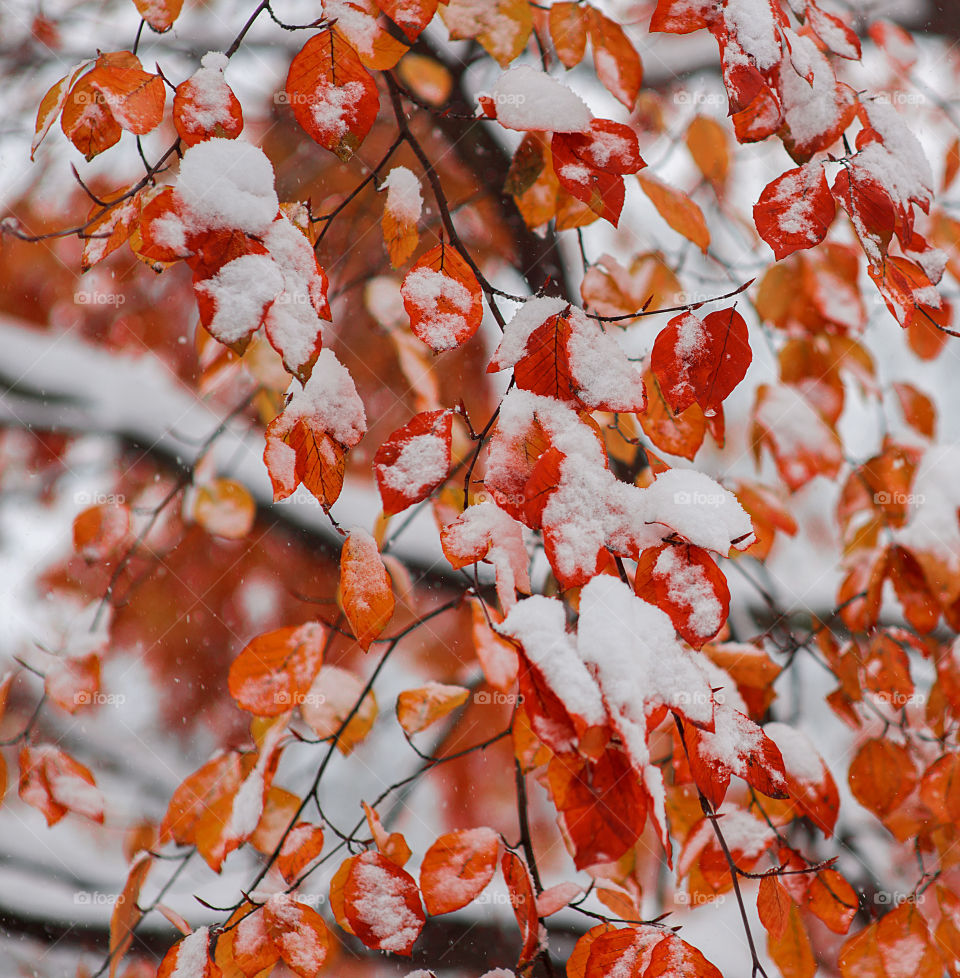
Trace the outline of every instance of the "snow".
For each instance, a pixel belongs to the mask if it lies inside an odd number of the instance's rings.
[[[569,318],[571,330],[566,348],[572,377],[577,387],[577,395],[588,407],[629,412],[642,409],[645,403],[642,376],[636,365],[629,361],[611,332],[603,330],[596,320],[586,316],[581,309],[572,308]]]
[[[734,495],[705,473],[689,469],[674,468],[661,473],[652,485],[643,491],[645,520],[661,523],[671,528],[693,544],[725,555],[732,544],[738,549],[747,549],[754,539],[751,520]]]
[[[260,148],[241,140],[213,138],[195,144],[186,151],[181,161],[176,193],[185,206],[195,229],[238,229],[252,235],[259,235],[266,232],[277,216],[279,203],[274,187],[274,172],[270,160]]]
[[[353,902],[354,911],[366,925],[378,946],[383,950],[401,952],[416,940],[422,927],[422,919],[404,902],[406,879],[391,874],[375,861],[365,859],[366,853],[358,857],[351,870],[351,875],[359,892]]]
[[[416,224],[421,215],[423,202],[419,181],[414,173],[405,166],[397,166],[392,168],[380,187],[381,190],[387,189],[387,198],[386,209],[399,223]]]
[[[704,568],[698,564],[688,563],[678,558],[676,548],[668,547],[658,556],[654,569],[654,576],[668,579],[668,597],[671,603],[681,609],[689,609],[688,623],[690,628],[698,635],[707,637],[715,635],[722,625],[724,620],[722,605],[717,598],[710,580]]]
[[[313,94],[310,104],[310,109],[313,119],[325,141],[339,142],[347,132],[350,115],[355,113],[360,102],[366,95],[366,88],[362,82],[354,80],[341,85],[321,84]]]
[[[189,97],[182,105],[182,117],[187,127],[211,131],[219,124],[225,126],[233,123],[232,110],[232,92],[222,76],[229,60],[221,52],[208,52],[201,60],[201,67],[189,80]]]
[[[772,12],[770,0],[727,0],[724,6],[723,17],[728,31],[735,39],[744,52],[751,56],[757,68],[763,71],[771,69],[780,62],[782,55],[781,43],[778,26]]]
[[[790,47],[790,55],[784,59],[779,72],[779,86],[785,122],[795,143],[800,146],[814,144],[838,122],[845,106],[837,95],[836,77],[829,61],[817,48],[815,43],[808,37],[799,35],[785,27],[784,34]]]
[[[358,394],[352,377],[330,349],[323,349],[318,356],[310,378],[304,387],[294,379],[288,392],[291,397],[284,411],[285,417],[291,422],[299,418],[308,419],[343,445],[351,447],[359,442],[366,430],[366,418],[363,403]]]
[[[553,316],[562,313],[568,304],[560,298],[545,296],[528,298],[505,326],[502,339],[491,362],[498,370],[514,366],[524,355],[530,337],[536,329]]]
[[[176,963],[168,978],[194,978],[207,974],[210,970],[209,955],[209,933],[207,927],[201,927],[183,939],[177,946]]]
[[[213,302],[216,311],[208,327],[210,332],[223,344],[232,345],[250,336],[260,324],[265,308],[283,291],[283,274],[269,255],[247,254],[234,259],[223,266],[214,277],[195,283],[195,291],[207,295]]]
[[[820,756],[807,736],[797,728],[781,722],[773,722],[765,724],[764,733],[779,747],[784,763],[784,768],[789,775],[801,783],[820,784],[824,779],[826,771]]]
[[[796,172],[788,172],[778,181],[776,193],[769,202],[780,208],[775,220],[782,233],[801,238],[811,245],[822,239],[824,230],[823,224],[817,213],[817,196],[815,192],[821,180],[822,170],[822,163],[808,163],[799,168]]]
[[[869,142],[853,158],[853,166],[866,172],[881,185],[902,208],[908,209],[912,201],[926,208],[932,200],[933,178],[929,163],[916,137],[893,106],[878,100],[864,102],[869,124],[880,135],[880,141]]]
[[[494,101],[498,120],[504,127],[521,131],[534,130],[561,132],[582,132],[589,129],[593,116],[584,101],[567,86],[542,71],[525,65],[512,68],[502,74],[495,84],[490,97]]]
[[[718,825],[731,852],[736,858],[749,859],[759,857],[775,839],[775,834],[766,822],[731,803],[725,802],[717,811]],[[704,818],[693,830],[685,843],[683,853],[677,865],[677,878],[682,879],[697,861],[705,848],[709,846],[719,846],[712,821]]]
[[[458,346],[462,335],[470,328],[466,316],[473,304],[473,296],[468,288],[452,277],[434,269],[425,267],[415,269],[407,274],[400,289],[404,301],[415,308],[419,317],[418,332],[435,352],[441,352]],[[454,311],[446,312],[440,310],[440,301],[450,305]]]
[[[384,484],[388,487],[410,497],[415,496],[428,486],[443,480],[448,472],[450,460],[446,442],[442,436],[431,434],[424,434],[413,437],[404,444],[397,458],[391,465],[378,465],[378,472]]]
[[[538,667],[551,689],[564,704],[568,711],[584,719],[589,726],[604,724],[606,720],[606,710],[596,682],[577,653],[572,636],[566,631],[566,618],[563,603],[555,598],[536,595],[519,602],[514,606],[501,624],[493,626],[497,632],[518,642],[522,647],[527,658]]]

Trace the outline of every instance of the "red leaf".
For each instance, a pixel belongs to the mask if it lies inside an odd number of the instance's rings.
[[[393,515],[426,498],[446,480],[451,464],[452,429],[453,413],[449,409],[423,412],[414,416],[409,422],[393,432],[377,451],[374,457],[374,469],[385,515]]]
[[[585,150],[590,143],[585,144],[582,137],[578,140],[571,139],[571,134],[558,132],[553,135],[551,146],[553,168],[561,187],[578,200],[585,204],[595,213],[617,227],[625,196],[623,176],[597,168],[578,155],[577,149]],[[590,155],[597,156],[595,150]]]
[[[404,278],[400,292],[414,333],[435,352],[442,352],[462,345],[473,336],[482,321],[483,311],[483,291],[472,270],[456,250],[442,241],[418,260]]]
[[[826,180],[822,163],[808,163],[786,172],[766,186],[753,210],[754,218],[759,234],[772,247],[777,261],[798,250],[813,247],[824,239],[836,213],[836,205]]]
[[[486,887],[494,875],[500,842],[498,834],[486,827],[466,830],[459,830],[440,836],[425,853],[420,870],[420,885],[427,911],[430,915],[438,915],[458,910],[472,902]]]
[[[410,956],[425,922],[425,918],[416,883],[412,877],[389,859],[375,851],[366,851],[352,860],[344,886],[345,914],[357,937],[368,947]]]
[[[674,546],[668,543],[643,551],[638,562],[635,581],[635,592],[642,598],[667,612],[679,634],[695,648],[699,648],[717,634],[728,616],[730,596],[725,577],[708,552],[693,545]]]
[[[523,972],[533,960],[540,946],[539,933],[539,922],[536,910],[536,902],[532,878],[524,860],[514,852],[507,850],[502,857],[501,866],[514,914],[520,927],[523,943],[518,961],[517,969]]]
[[[404,33],[409,40],[413,43],[433,18],[438,6],[438,0],[379,0],[378,4],[380,8]]]
[[[157,971],[156,978],[220,978],[221,970],[209,957],[209,933],[207,927],[202,927],[180,941],[170,949],[164,957]]]
[[[654,946],[649,965],[644,974],[644,978],[674,978],[679,975],[685,978],[722,978],[722,974],[717,967],[707,960],[699,950],[674,935],[669,935]]]
[[[285,87],[287,98],[299,125],[318,143],[345,161],[351,157],[371,129],[379,110],[379,96],[374,79],[363,65],[357,53],[335,25],[310,38],[291,63]]]
[[[707,415],[719,409],[723,401],[742,380],[752,359],[746,323],[734,308],[711,312],[702,320],[688,312],[672,319],[657,337],[651,356],[651,368],[658,380],[664,396],[672,409],[679,414],[696,401]]]
[[[284,841],[278,855],[277,866],[285,880],[290,883],[294,882],[303,870],[322,852],[324,841],[324,834],[321,827],[307,822],[299,822],[291,828]]]

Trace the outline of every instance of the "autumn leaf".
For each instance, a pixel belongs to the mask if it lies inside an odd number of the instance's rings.
[[[460,686],[446,685],[430,681],[426,686],[401,692],[398,696],[396,713],[399,723],[407,734],[417,733],[447,715],[465,702],[470,694],[470,689]]]
[[[325,665],[321,669],[302,702],[301,711],[304,720],[321,739],[335,737],[337,747],[345,754],[349,754],[356,745],[366,738],[378,715],[377,701],[372,691],[363,694],[364,684],[356,675],[340,667]]]
[[[352,631],[363,649],[367,651],[374,640],[381,634],[393,615],[395,604],[391,579],[384,565],[376,541],[365,531],[355,528],[347,538],[342,549],[340,559],[340,601]]]
[[[164,32],[170,29],[180,14],[183,6],[183,0],[133,0],[138,12],[155,32]]]
[[[405,277],[400,291],[413,333],[436,353],[462,346],[477,331],[483,316],[482,289],[474,273],[455,248],[442,242],[419,258]]]
[[[208,533],[228,539],[241,539],[249,534],[256,518],[256,503],[247,488],[235,480],[227,479],[216,479],[197,488],[192,507],[192,516]]]
[[[587,21],[582,4],[574,2],[557,2],[550,6],[548,16],[549,29],[554,48],[561,63],[568,69],[575,67],[583,59],[587,38]]]
[[[319,623],[309,622],[303,625],[287,627],[258,636],[244,648],[231,665],[228,681],[230,692],[240,707],[258,716],[278,716],[302,702],[320,668],[327,643],[327,632]]]
[[[771,246],[778,261],[797,250],[813,247],[824,239],[836,214],[836,205],[825,177],[822,164],[808,163],[783,174],[765,188],[754,208],[754,217],[759,234]]]
[[[368,134],[379,112],[379,96],[376,84],[355,50],[337,26],[326,29],[310,38],[291,62],[284,93],[298,123],[312,139],[345,161],[351,157]]]
[[[696,245],[705,255],[709,247],[711,238],[702,212],[698,205],[688,196],[648,174],[638,174],[638,179],[642,188],[660,215],[672,229]]]
[[[22,800],[42,812],[49,826],[56,824],[70,811],[100,823],[104,821],[104,800],[89,769],[52,744],[25,746],[20,749],[20,770],[19,793]]]
[[[210,978],[220,978],[221,974],[219,967],[209,958],[209,933],[207,927],[201,927],[177,943],[169,950],[160,963],[156,978]]]
[[[223,73],[228,62],[226,56],[212,51],[202,58],[201,67],[193,76],[177,86],[173,101],[173,122],[183,144],[189,146],[208,138],[236,138],[243,129],[242,109],[239,100],[223,78]]]
[[[288,894],[278,893],[270,897],[264,906],[264,921],[269,938],[276,948],[281,958],[293,972],[302,978],[313,978],[323,966],[330,950],[331,936],[326,925],[317,912]]]
[[[401,868],[378,852],[366,851],[352,860],[344,886],[345,912],[353,931],[367,947],[409,956],[425,922],[425,918],[417,885],[413,878]]]
[[[453,411],[447,410],[434,410],[420,413],[392,433],[376,452],[373,463],[385,515],[393,515],[426,498],[447,479],[451,463]]]

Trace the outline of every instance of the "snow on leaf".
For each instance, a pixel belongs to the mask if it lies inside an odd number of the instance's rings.
[[[35,746],[23,746],[19,754],[20,768],[19,794],[22,800],[42,812],[49,826],[56,824],[70,811],[100,823],[104,821],[104,800],[89,769],[53,745],[44,744]]]
[[[426,498],[446,480],[451,464],[453,411],[448,410],[421,412],[390,435],[374,455],[374,470],[385,514],[392,515]]]
[[[340,600],[349,625],[361,647],[367,651],[373,641],[381,634],[393,615],[395,604],[391,579],[384,565],[376,542],[370,534],[361,529],[353,529],[344,543],[340,557]]]
[[[278,716],[298,704],[312,683],[321,665],[327,640],[326,630],[318,622],[309,622],[302,625],[283,628],[263,634],[254,639],[244,648],[231,665],[228,682],[230,692],[240,707],[258,716]]]
[[[103,560],[115,552],[128,535],[130,528],[130,509],[121,503],[104,503],[87,508],[75,517],[73,523],[73,539],[74,549],[86,560],[92,562]]]
[[[525,65],[509,69],[499,77],[488,98],[492,100],[497,120],[503,127],[520,131],[533,130],[572,133],[586,131],[590,126],[593,116],[581,97],[564,84],[543,71]]]
[[[256,502],[246,487],[234,479],[215,479],[198,487],[190,507],[190,516],[210,534],[227,539],[243,539],[253,527],[256,515]]]
[[[577,152],[585,149],[582,141],[573,139],[565,132],[554,133],[551,143],[551,152],[553,168],[561,188],[586,205],[596,214],[617,228],[625,197],[623,176],[595,167]]]
[[[157,978],[220,978],[220,969],[211,960],[209,954],[209,933],[207,927],[201,927],[174,945],[166,954],[160,964],[157,973]]]
[[[473,336],[482,321],[482,289],[473,272],[455,248],[442,241],[416,261],[405,277],[400,291],[413,332],[436,353],[460,346]]]
[[[629,110],[633,108],[642,83],[643,73],[642,64],[634,46],[620,25],[596,8],[587,6],[587,27],[593,52],[594,64],[597,76],[606,89]]]
[[[494,876],[500,844],[499,835],[491,829],[483,827],[450,832],[437,838],[424,855],[420,869],[420,886],[427,911],[431,916],[452,912],[468,905],[484,890]]]
[[[418,180],[412,171],[402,166],[395,166],[377,189],[388,191],[381,224],[384,239],[392,266],[396,268],[403,264],[416,248],[419,240],[417,225],[421,215],[423,201]]]
[[[330,949],[331,935],[324,921],[316,911],[285,893],[279,893],[270,897],[264,906],[264,918],[268,934],[283,960],[291,970],[302,978],[314,978],[325,962]]]
[[[696,401],[708,416],[716,412],[726,398],[742,380],[752,360],[746,323],[733,307],[712,312],[701,320],[689,311],[670,320],[657,337],[651,356],[651,369],[658,379],[661,391],[674,411],[680,413]]]
[[[112,205],[104,214],[101,205],[94,205],[88,217],[89,223],[84,232],[84,241],[81,267],[83,271],[87,271],[117,249],[129,239],[137,226],[140,209],[141,191],[129,198],[127,189],[116,194],[108,195],[103,198],[107,204],[120,197],[125,198]]]
[[[343,33],[335,26],[326,29],[309,39],[291,63],[285,87],[286,94],[297,121],[312,139],[345,161],[351,157],[371,129],[379,110],[379,95],[374,80]]]
[[[335,22],[337,28],[356,51],[360,61],[366,68],[373,70],[388,70],[395,67],[408,48],[390,33],[385,22],[379,17],[380,9],[375,0],[323,0],[323,11],[327,20]]]
[[[185,145],[190,146],[210,137],[236,138],[243,129],[242,109],[239,101],[224,79],[223,73],[227,63],[226,56],[218,52],[209,52],[201,59],[201,66],[192,76],[177,87],[173,102],[173,120],[178,134]]]
[[[152,30],[161,33],[170,29],[182,10],[183,0],[134,0],[135,5],[142,18],[146,21]]]
[[[409,874],[378,852],[366,851],[355,858],[350,866],[344,886],[346,916],[358,938],[368,947],[409,956],[425,922],[425,918],[416,882]]]
[[[379,5],[381,9],[404,33],[409,41],[413,42],[431,21],[437,10],[438,0],[380,0]]]
[[[649,964],[644,974],[644,978],[723,978],[717,967],[707,960],[699,950],[671,933],[653,947]]]
[[[396,711],[398,720],[404,731],[408,734],[419,732],[450,713],[465,702],[471,693],[467,687],[447,685],[432,681],[421,687],[403,691],[398,695]]]
[[[365,687],[364,682],[353,673],[336,666],[324,665],[321,669],[301,704],[301,713],[305,722],[311,727],[320,739],[335,738],[338,749],[345,755],[350,753],[355,745],[365,740],[379,714],[376,699],[372,691],[368,691],[361,697]],[[354,711],[357,700],[361,700],[359,709]]]
[[[644,551],[639,557],[634,587],[638,596],[666,611],[680,635],[695,648],[699,648],[718,633],[728,616],[730,595],[723,573],[706,550],[689,545],[675,546],[669,543]]]
[[[525,49],[533,28],[532,10],[527,0],[451,0],[441,6],[440,13],[452,40],[475,40],[504,68]]]
[[[822,163],[808,163],[783,174],[765,188],[753,210],[757,230],[774,251],[775,257],[778,261],[797,250],[812,247],[824,239],[836,213],[836,205],[826,181]]]
[[[784,764],[787,791],[801,813],[812,820],[828,838],[832,834],[838,816],[839,804],[838,790],[831,773],[810,741],[802,731],[783,723],[767,723],[764,728],[765,734],[772,739],[780,751]]]
[[[290,883],[294,882],[300,874],[323,851],[324,835],[322,827],[306,822],[299,822],[289,830],[277,857],[277,866],[285,880]]]
[[[495,569],[497,592],[502,608],[506,612],[516,603],[515,592],[530,593],[529,560],[521,525],[491,501],[469,506],[458,519],[444,527],[441,533],[441,543],[445,555],[455,570],[482,560],[493,564]]]

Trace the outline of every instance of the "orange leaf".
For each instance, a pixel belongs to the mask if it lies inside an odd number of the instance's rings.
[[[706,253],[711,239],[702,212],[697,204],[688,196],[648,174],[638,174],[638,179],[642,188],[661,216],[673,230],[689,240]]]
[[[324,841],[324,834],[321,827],[307,822],[299,822],[290,829],[278,855],[277,866],[285,880],[291,883],[297,878],[305,867],[322,852]]]
[[[536,902],[532,878],[525,861],[514,852],[507,850],[502,857],[501,866],[514,914],[520,927],[523,942],[518,961],[517,969],[524,972],[533,961],[540,947],[539,930],[539,922],[536,911]]]
[[[589,36],[593,50],[594,64],[597,76],[606,89],[628,109],[633,109],[642,83],[643,73],[642,64],[634,46],[620,25],[592,6],[587,6],[587,20]]]
[[[797,905],[790,901],[789,908],[782,933],[778,937],[774,937],[773,933],[768,933],[767,948],[770,955],[779,968],[783,978],[813,978],[817,971],[817,967],[806,926]]]
[[[301,705],[301,713],[305,721],[321,739],[335,736],[337,745],[343,754],[347,754],[366,737],[375,722],[378,711],[376,700],[372,691],[366,693],[358,710],[351,716],[352,711],[364,688],[364,683],[352,673],[336,666],[323,666]],[[344,722],[349,715],[350,719],[344,728]]]
[[[93,506],[78,514],[73,521],[73,540],[76,551],[87,560],[92,562],[104,559],[112,554],[126,538],[130,527],[130,512],[127,506],[119,503],[107,503]]]
[[[549,31],[554,48],[561,63],[568,69],[575,67],[583,58],[587,39],[584,7],[578,2],[557,2],[550,6],[548,16]]]
[[[240,707],[258,716],[278,716],[302,702],[321,666],[327,639],[326,631],[319,623],[309,622],[302,625],[283,628],[260,635],[248,644],[231,664],[228,680],[229,690]]]
[[[155,32],[164,32],[170,29],[182,10],[183,0],[134,0],[134,4],[141,16]]]
[[[643,430],[659,450],[692,460],[703,442],[707,425],[702,410],[694,403],[679,415],[674,415],[655,375],[649,370],[644,376],[644,384],[648,394],[646,409],[638,415]]]
[[[236,791],[241,779],[239,756],[236,752],[220,752],[182,782],[175,790],[160,828],[160,842],[173,838],[180,845],[195,845],[198,822],[224,797]]]
[[[219,968],[209,957],[209,933],[207,927],[201,927],[172,947],[162,959],[155,978],[220,978],[221,972]]]
[[[340,599],[345,615],[358,642],[365,652],[388,624],[394,612],[395,601],[390,577],[384,565],[375,540],[364,530],[354,529],[346,539],[340,555]]]
[[[31,161],[40,144],[60,114],[65,104],[69,92],[80,73],[88,66],[89,62],[82,62],[60,79],[47,91],[38,108],[35,129],[35,133],[31,146]]]
[[[831,930],[839,934],[846,934],[859,908],[859,899],[856,891],[842,875],[833,869],[827,869],[819,872],[811,882],[807,895],[806,907]]]
[[[482,289],[474,273],[454,247],[442,242],[418,259],[406,276],[401,287],[401,295],[413,332],[436,353],[460,346],[472,337],[481,323],[483,314]]]
[[[891,386],[898,399],[906,423],[926,437],[931,439],[935,436],[936,420],[936,408],[932,399],[910,383],[902,382],[894,382]]]
[[[760,881],[757,902],[758,915],[761,922],[772,940],[778,941],[783,937],[788,927],[790,913],[793,903],[785,888],[775,876],[765,876]]]
[[[404,32],[409,41],[413,42],[431,21],[435,15],[439,0],[379,0],[380,9]]]
[[[216,479],[197,488],[193,503],[191,516],[210,534],[228,539],[241,539],[249,533],[253,526],[256,515],[256,504],[250,492],[239,482],[229,479]]]
[[[723,126],[715,119],[709,116],[696,115],[686,131],[685,140],[688,150],[701,173],[717,189],[722,188],[728,176],[731,163],[727,133]]]
[[[233,962],[247,978],[253,978],[274,966],[280,958],[280,951],[271,938],[264,906],[251,911],[248,905],[245,913],[237,924],[233,934],[230,949]],[[217,959],[221,961],[221,946],[224,942],[224,938],[230,939],[230,931],[226,931],[219,936],[217,944]],[[245,912],[243,906],[239,912]]]
[[[49,827],[58,822],[70,811],[100,823],[104,821],[104,801],[91,772],[64,752],[49,744],[35,746],[24,746],[20,752],[20,771],[19,792],[21,800],[43,812]]]
[[[412,853],[403,835],[396,832],[388,833],[383,826],[379,816],[366,802],[362,802],[368,825],[378,850],[381,854],[401,868],[408,862]]]
[[[469,904],[486,888],[495,873],[499,842],[499,834],[486,827],[464,830],[459,830],[440,836],[425,853],[420,868],[420,885],[427,911],[431,916],[452,912]]]
[[[408,873],[378,852],[366,851],[355,858],[351,864],[343,887],[346,916],[355,934],[367,947],[388,951],[409,957],[425,922],[425,918],[416,882]]]
[[[475,651],[487,683],[502,692],[508,691],[516,680],[518,668],[518,658],[515,646],[501,638],[492,628],[479,598],[469,597],[473,622],[472,634]],[[491,611],[491,618],[494,624],[498,622]]]
[[[325,923],[318,913],[308,906],[298,902],[290,894],[278,893],[269,898],[263,908],[264,919],[270,939],[279,952],[280,956],[292,971],[303,978],[314,978],[324,964],[330,949],[331,936]]]
[[[100,657],[96,652],[80,657],[59,657],[46,672],[44,686],[45,694],[61,708],[72,714],[82,707],[92,705],[97,702],[100,689],[101,665]]]
[[[916,772],[912,758],[904,747],[888,739],[871,739],[861,746],[850,765],[848,777],[851,790],[858,801],[868,809],[881,818],[890,812],[912,791],[916,781]]]
[[[110,923],[110,978],[114,978],[121,962],[133,939],[133,929],[142,917],[142,913],[137,903],[143,883],[153,863],[153,859],[147,852],[141,852],[132,865],[122,892],[113,908]]]
[[[222,76],[227,63],[226,56],[217,52],[211,52],[203,56],[201,66],[193,76],[177,86],[173,101],[173,119],[176,130],[183,143],[188,146],[209,138],[236,138],[244,128],[241,104]]]
[[[644,973],[644,978],[674,978],[677,974],[693,978],[722,978],[721,972],[697,949],[674,935],[669,935],[654,946],[649,965]]]
[[[335,26],[326,29],[309,39],[291,63],[285,87],[286,95],[297,121],[312,139],[345,161],[351,157],[371,129],[379,110],[379,96],[376,83],[343,33]]]
[[[426,686],[401,692],[398,697],[396,710],[399,723],[406,733],[411,734],[419,732],[451,712],[466,701],[470,694],[470,689],[461,686],[445,685],[431,681]]]

